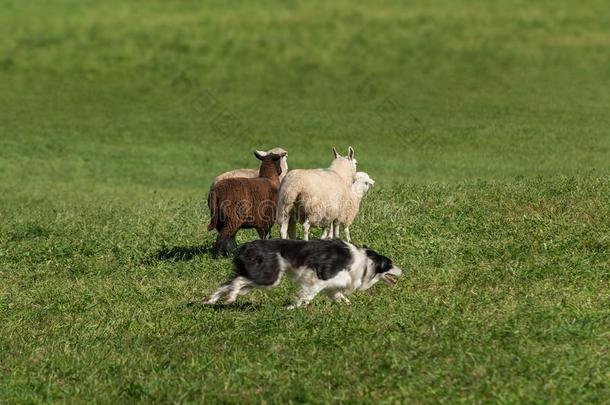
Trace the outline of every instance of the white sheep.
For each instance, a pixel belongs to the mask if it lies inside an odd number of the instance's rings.
[[[347,157],[341,157],[333,147],[335,158],[328,169],[292,170],[287,174],[282,182],[278,196],[277,215],[277,221],[280,226],[280,237],[285,240],[289,235],[293,240],[296,236],[296,221],[302,224],[304,241],[309,239],[309,230],[311,226],[326,227],[334,223],[334,236],[338,237],[339,227],[338,229],[339,219],[345,210],[343,206],[351,200],[351,188],[356,170],[357,162],[354,156],[354,150],[350,145]]]
[[[225,179],[230,178],[244,177],[245,178],[255,178],[259,176],[259,169],[245,169],[237,169],[225,172],[217,176],[214,180],[212,186],[213,186],[218,182]],[[278,147],[268,150],[267,152],[257,151],[261,156],[261,157],[265,157],[267,154],[271,153],[280,155],[284,155],[280,163],[281,168],[280,183],[288,171],[287,159],[288,153],[283,149]]]
[[[375,183],[375,182],[366,172],[357,172],[354,178],[354,181],[351,187],[351,197],[348,203],[344,205],[344,209],[339,218],[338,217],[338,222],[344,226],[345,240],[351,243],[350,227],[354,220],[358,212],[362,198],[368,193]],[[321,239],[331,238],[335,232],[333,222],[332,221],[329,226],[322,229]]]

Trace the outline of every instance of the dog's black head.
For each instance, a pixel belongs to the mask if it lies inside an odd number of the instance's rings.
[[[396,278],[402,274],[402,270],[398,267],[394,266],[391,259],[385,256],[379,254],[365,245],[364,248],[368,258],[371,260],[373,269],[374,271],[371,285],[375,283],[381,279],[385,282],[390,285],[396,284]]]

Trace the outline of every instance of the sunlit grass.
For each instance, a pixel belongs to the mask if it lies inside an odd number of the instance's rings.
[[[398,403],[417,402],[601,403],[610,396],[608,342],[610,311],[610,170],[608,30],[605,2],[435,2],[393,3],[312,2],[218,3],[148,1],[5,1],[0,1],[0,393],[0,402],[212,402],[325,403],[334,401]],[[377,181],[352,229],[353,239],[391,257],[408,272],[393,289],[383,285],[353,297],[351,306],[337,305],[321,297],[305,310],[283,310],[296,290],[288,281],[275,290],[253,292],[226,310],[186,305],[208,294],[230,274],[230,260],[212,261],[208,252],[216,235],[206,231],[208,213],[204,199],[212,177],[227,169],[257,165],[251,150],[281,146],[288,150],[291,168],[324,167],[330,163],[333,145],[343,150],[353,144],[360,167]],[[256,237],[252,230],[239,234],[240,244]]]

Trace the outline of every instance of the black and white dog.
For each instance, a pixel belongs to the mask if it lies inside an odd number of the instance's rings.
[[[226,295],[226,304],[233,303],[239,295],[243,295],[253,288],[273,287],[279,284],[285,272],[302,287],[295,302],[290,308],[306,305],[319,293],[323,292],[336,301],[350,302],[345,295],[358,290],[366,290],[381,280],[391,285],[396,283],[396,278],[402,274],[402,270],[394,265],[390,259],[375,252],[367,247],[359,247],[337,239],[308,241],[292,240],[259,240],[241,245],[235,253],[234,260],[235,276],[215,291],[204,303],[213,304]]]

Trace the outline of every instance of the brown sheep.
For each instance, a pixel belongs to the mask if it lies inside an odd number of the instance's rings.
[[[276,216],[276,203],[280,182],[279,176],[282,171],[280,162],[286,153],[276,154],[255,151],[255,155],[261,162],[258,178],[230,178],[219,181],[213,186],[208,198],[208,205],[210,209],[211,219],[208,230],[216,229],[219,233],[212,251],[212,255],[215,259],[220,255],[230,255],[236,246],[235,237],[238,229],[255,228],[261,238],[268,238]]]

